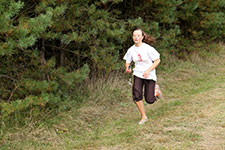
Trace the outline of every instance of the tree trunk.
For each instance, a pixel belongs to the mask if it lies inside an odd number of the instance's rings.
[[[45,48],[44,43],[45,45],[44,40],[45,39],[41,39],[41,44],[40,55],[41,65],[45,65],[46,64],[45,53]]]
[[[41,39],[40,46],[40,58],[41,64],[43,67],[46,63],[45,54],[45,43],[44,39]],[[47,79],[48,80],[47,74],[45,73],[43,73],[42,76],[42,80],[46,80]]]
[[[60,52],[60,66],[64,66],[64,62],[65,58],[62,50]]]

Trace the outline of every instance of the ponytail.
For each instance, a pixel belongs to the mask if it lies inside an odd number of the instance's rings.
[[[149,35],[142,31],[144,35],[144,37],[143,42],[144,42],[150,45],[153,45],[155,41],[155,38]]]

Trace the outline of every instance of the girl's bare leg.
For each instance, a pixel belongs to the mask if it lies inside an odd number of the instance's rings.
[[[145,113],[144,105],[143,101],[137,101],[136,104],[141,115],[142,119],[143,120],[147,118],[146,114]]]

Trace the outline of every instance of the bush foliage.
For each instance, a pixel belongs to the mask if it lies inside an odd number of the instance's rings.
[[[224,0],[187,0],[144,0],[140,1],[118,0],[48,0],[33,1],[31,0],[1,0],[0,3],[0,72],[0,113],[1,118],[7,118],[21,112],[28,112],[33,109],[52,108],[59,107],[63,101],[73,101],[77,102],[81,100],[79,88],[83,81],[89,78],[103,74],[106,76],[113,72],[121,69],[122,65],[121,59],[128,47],[132,44],[131,37],[131,31],[136,27],[140,27],[149,34],[153,35],[157,40],[155,47],[160,51],[169,51],[182,59],[184,54],[190,53],[189,45],[193,45],[198,41],[210,42],[223,40],[225,31],[225,18],[224,11],[225,4]]]

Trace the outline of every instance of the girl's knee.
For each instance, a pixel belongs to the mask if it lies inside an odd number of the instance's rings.
[[[155,96],[151,98],[145,98],[145,100],[148,104],[152,104],[156,101],[156,97]]]

